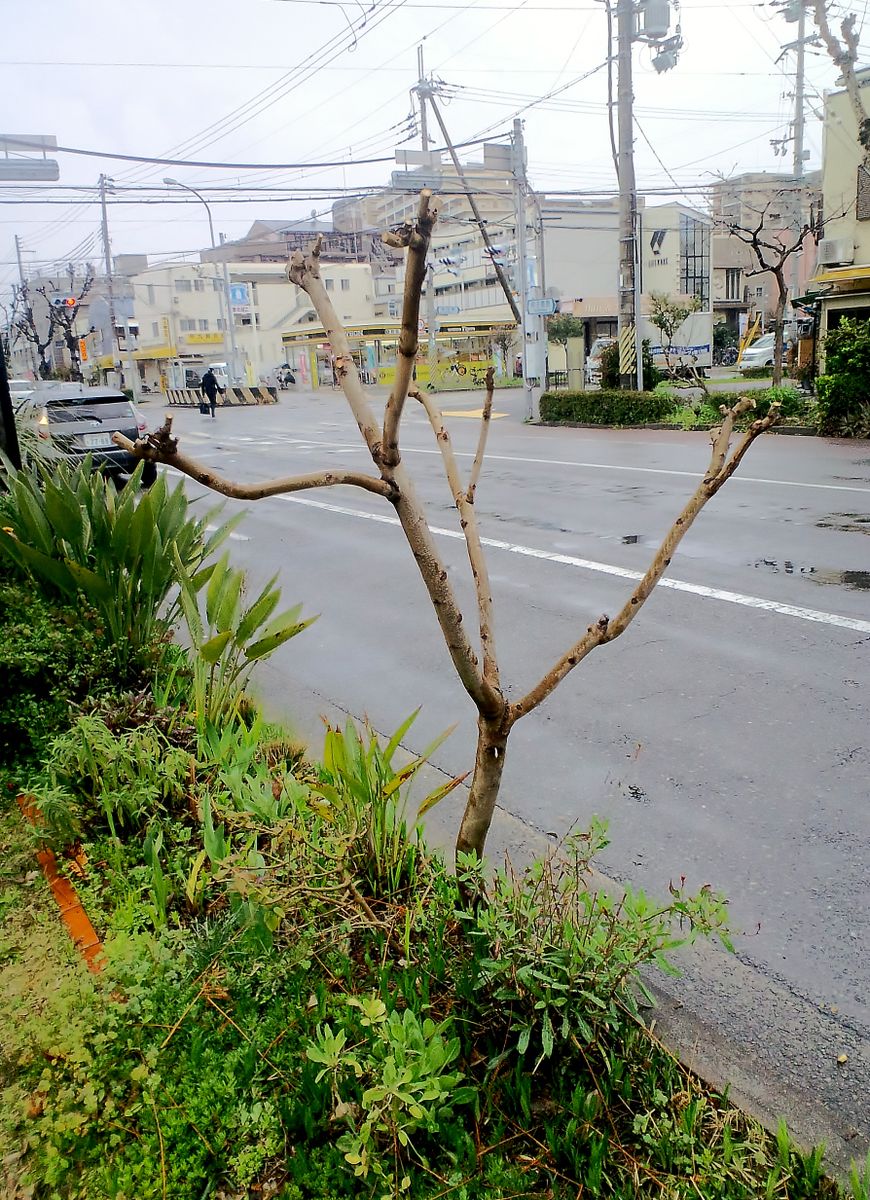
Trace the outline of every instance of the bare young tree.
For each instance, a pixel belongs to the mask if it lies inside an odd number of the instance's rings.
[[[659,330],[662,341],[662,352],[665,362],[665,373],[675,385],[681,384],[700,387],[707,395],[706,381],[696,365],[697,355],[690,364],[685,362],[681,353],[675,358],[674,339],[679,330],[690,315],[701,310],[702,305],[699,297],[693,295],[683,305],[667,294],[652,292],[650,296],[650,323]]]
[[[66,269],[69,280],[69,298],[75,300],[73,304],[56,306],[52,302],[58,297],[49,295],[45,286],[37,290],[45,297],[53,327],[60,331],[70,355],[72,378],[82,380],[81,359],[76,322],[80,307],[93,285],[95,276],[92,264],[88,263],[81,283],[77,289],[75,266],[71,262]]]
[[[38,358],[38,368],[40,376],[45,380],[51,374],[52,364],[47,352],[52,343],[55,327],[51,309],[49,305],[47,321],[41,323],[35,318],[29,287],[25,281],[16,288],[16,312],[14,326],[19,336],[23,337],[36,351]]]
[[[774,204],[788,206],[793,203],[794,196],[782,193],[770,198],[761,208],[744,207],[753,215],[749,225],[742,225],[735,221],[723,221],[722,226],[731,235],[749,248],[756,263],[755,267],[746,271],[747,277],[771,273],[776,281],[777,293],[774,322],[773,386],[780,386],[783,380],[784,319],[789,296],[789,286],[785,278],[785,267],[792,256],[802,252],[806,238],[813,230],[810,224],[802,223],[799,229],[785,230],[772,229],[771,209]]]
[[[171,431],[171,418],[155,433],[134,443],[115,433],[115,442],[142,459],[169,464],[206,486],[227,496],[250,499],[340,484],[360,487],[392,504],[424,584],[456,672],[478,711],[476,756],[469,792],[456,843],[457,853],[482,856],[500,788],[509,736],[516,722],[542,705],[565,677],[595,649],[615,639],[627,629],[670,564],[673,553],[701,510],[736,470],[755,439],[776,421],[779,408],[773,404],[767,417],[753,421],[732,448],[731,441],[735,419],[755,406],[747,396],[730,408],[722,407],[722,424],[711,432],[712,452],[706,472],[664,538],[647,571],[614,617],[599,615],[527,692],[511,700],[502,682],[496,645],[492,595],[474,502],[485,453],[493,391],[493,371],[489,371],[477,453],[468,480],[462,478],[443,417],[433,396],[421,394],[411,383],[418,346],[419,307],[427,253],[436,216],[429,191],[422,192],[415,221],[383,236],[388,245],[407,249],[403,312],[395,382],[386,403],[382,423],[377,419],[360,380],[348,340],[320,274],[320,241],[307,256],[295,252],[289,266],[289,278],[309,295],[332,347],[340,383],[374,466],[374,472],[326,471],[250,484],[233,483],[180,452]],[[423,405],[433,430],[465,542],[476,596],[477,647],[472,643],[468,625],[401,454],[401,420],[408,397]]]

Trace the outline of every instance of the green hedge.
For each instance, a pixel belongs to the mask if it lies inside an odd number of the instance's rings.
[[[603,389],[599,391],[579,392],[565,391],[544,393],[541,397],[540,408],[542,421],[555,423],[566,422],[612,426],[638,425],[664,421],[680,404],[672,395],[658,393]]]

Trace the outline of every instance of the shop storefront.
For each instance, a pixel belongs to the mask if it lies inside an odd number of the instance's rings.
[[[441,321],[436,337],[435,384],[451,387],[478,387],[483,383],[487,369],[497,363],[493,345],[494,327],[491,322]],[[352,355],[363,382],[390,386],[395,377],[400,327],[399,322],[388,322],[378,325],[352,326],[346,330]],[[286,363],[294,373],[298,385],[314,388],[334,385],[333,350],[322,327],[308,327],[304,330],[285,333],[282,338]],[[419,383],[428,383],[433,372],[430,366],[428,332],[422,327],[414,375]]]

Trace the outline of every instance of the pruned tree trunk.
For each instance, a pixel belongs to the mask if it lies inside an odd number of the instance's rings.
[[[478,730],[475,763],[468,797],[456,841],[456,854],[475,854],[481,858],[492,821],[498,797],[505,765],[505,757],[511,725],[505,722],[504,715],[499,718],[491,719],[481,715],[478,719]]]
[[[545,702],[564,677],[594,649],[615,639],[630,625],[668,566],[675,549],[705,504],[734,472],[754,439],[776,421],[779,407],[773,404],[766,418],[754,422],[732,450],[730,443],[735,418],[755,405],[747,396],[729,409],[722,406],[723,424],[712,432],[712,453],[707,471],[665,537],[648,570],[613,619],[602,614],[546,672],[528,693],[511,703],[503,690],[499,671],[492,595],[475,504],[485,452],[493,399],[493,372],[488,372],[478,447],[468,480],[462,478],[443,417],[433,397],[412,387],[413,366],[418,350],[418,314],[429,242],[437,213],[430,207],[431,193],[422,192],[416,221],[384,236],[391,245],[407,247],[408,256],[399,357],[394,385],[387,401],[382,428],[361,385],[348,340],[319,274],[319,240],[307,257],[296,252],[289,266],[289,278],[308,294],[334,350],[337,375],[377,474],[349,471],[326,471],[248,484],[231,482],[179,452],[169,416],[161,429],[134,443],[117,433],[113,440],[139,458],[169,464],[206,486],[227,495],[250,499],[330,485],[356,486],[383,497],[393,506],[429,597],[454,669],[478,711],[477,745],[472,782],[456,842],[457,853],[482,857],[501,787],[509,735],[515,722]],[[401,418],[409,396],[423,405],[436,438],[464,540],[477,603],[477,653],[466,621],[401,452]]]
[[[788,296],[788,287],[785,282],[782,267],[774,270],[777,286],[777,302],[775,312],[775,337],[772,382],[774,387],[781,387],[783,374],[784,338],[784,319]]]

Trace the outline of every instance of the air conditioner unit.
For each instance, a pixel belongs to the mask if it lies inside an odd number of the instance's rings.
[[[851,238],[822,238],[818,246],[818,263],[823,266],[848,265],[854,263],[854,244]]]

